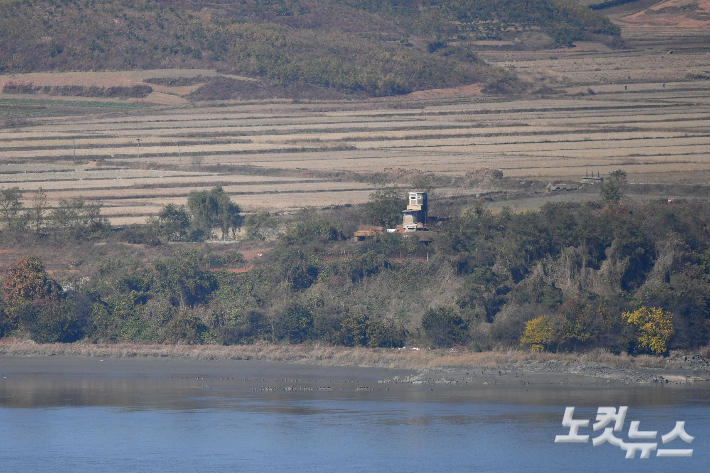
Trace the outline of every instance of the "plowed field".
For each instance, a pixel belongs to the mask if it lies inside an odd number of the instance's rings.
[[[365,202],[374,185],[326,177],[331,173],[342,171],[363,173],[394,168],[406,168],[460,176],[475,167],[500,168],[508,178],[577,181],[588,172],[604,174],[621,167],[633,182],[705,184],[710,176],[710,43],[695,35],[693,41],[678,41],[670,50],[667,36],[652,45],[636,23],[624,33],[631,48],[617,51],[590,42],[571,49],[544,51],[490,51],[481,54],[487,61],[512,69],[532,83],[531,92],[513,99],[482,95],[478,86],[393,98],[350,101],[296,102],[284,101],[191,103],[181,97],[188,89],[173,88],[174,102],[163,100],[172,90],[162,85],[156,100],[108,100],[0,94],[0,152],[0,186],[25,189],[25,199],[41,185],[52,203],[74,196],[101,201],[115,225],[143,221],[167,203],[185,203],[188,192],[219,184],[247,210],[275,210]],[[77,73],[62,75],[13,76],[12,80],[30,80],[39,85],[89,85],[135,83],[123,76],[110,80],[110,74]],[[440,189],[441,193],[476,193],[475,189]]]

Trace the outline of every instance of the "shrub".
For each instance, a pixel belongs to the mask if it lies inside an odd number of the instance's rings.
[[[202,268],[204,257],[195,251],[177,252],[174,257],[161,261],[156,261],[155,266],[156,282],[159,290],[169,297],[175,305],[192,307],[196,304],[206,302],[208,297],[218,286],[215,275],[211,272]]]
[[[233,326],[222,326],[217,329],[217,340],[224,345],[251,343],[255,341],[268,338],[271,333],[271,325],[266,317],[262,312],[255,310],[248,310],[245,315],[239,318]]]
[[[609,173],[600,190],[600,195],[605,202],[610,203],[618,203],[623,197],[623,187],[627,181],[627,176],[625,171],[620,169]]]
[[[287,244],[308,244],[317,241],[324,243],[335,241],[345,240],[346,237],[341,226],[327,220],[319,215],[313,209],[303,208],[295,216],[287,231],[279,239]]]
[[[166,329],[166,337],[165,342],[171,344],[190,344],[188,345],[199,344],[202,342],[201,334],[207,330],[205,326],[198,317],[193,316],[187,313],[184,313],[177,316],[168,323]]]
[[[529,344],[531,351],[542,351],[549,350],[554,347],[555,343],[554,329],[551,316],[541,316],[527,322],[525,331],[520,339],[521,345]]]
[[[294,291],[302,291],[308,288],[317,282],[321,270],[322,262],[319,257],[315,254],[291,247],[282,248],[278,255],[278,264],[277,268],[282,280],[287,282],[290,288]]]
[[[157,246],[162,243],[158,235],[155,230],[155,227],[151,225],[147,226],[137,225],[134,224],[122,231],[120,235],[120,240],[133,244],[144,244],[150,246]]]
[[[314,315],[305,307],[298,304],[290,304],[281,315],[279,319],[278,330],[279,338],[284,338],[290,343],[302,343],[310,336],[314,321]]]
[[[16,82],[9,80],[3,87],[3,93],[10,94],[33,94],[39,91],[40,87],[34,86],[32,82],[26,83],[22,81]]]
[[[259,212],[246,215],[244,222],[245,232],[246,239],[265,240],[277,227],[277,219],[267,211],[257,211]]]
[[[192,220],[190,215],[184,205],[179,207],[174,204],[168,204],[160,210],[157,217],[153,219],[149,219],[149,223],[155,232],[170,241],[188,241],[190,234],[189,230]]]
[[[443,307],[431,308],[424,314],[422,321],[422,328],[433,344],[438,347],[444,347],[459,344],[463,341],[468,328],[467,322],[460,317],[452,307]]]
[[[38,343],[72,342],[78,340],[81,336],[81,329],[75,315],[74,305],[67,301],[59,301],[48,299],[42,299],[34,302],[31,307],[31,320],[29,326],[32,340]]]
[[[622,318],[626,324],[633,326],[638,330],[637,341],[639,347],[646,349],[656,354],[664,354],[668,351],[667,344],[675,334],[675,330],[672,323],[673,314],[660,308],[649,309],[642,307],[634,312],[626,312],[622,314]]]
[[[402,211],[407,208],[407,200],[403,190],[397,186],[392,186],[380,189],[370,195],[365,210],[365,215],[372,224],[389,228],[393,228],[402,223]]]
[[[429,53],[433,53],[440,49],[445,48],[447,47],[447,43],[444,41],[435,41],[427,44],[427,49]]]
[[[10,267],[6,275],[3,286],[4,300],[7,305],[11,308],[20,299],[31,301],[41,299],[60,300],[63,295],[62,288],[46,273],[44,265],[36,256],[28,256]]]
[[[407,335],[406,331],[403,328],[388,320],[379,320],[377,321],[372,321],[368,326],[367,331],[368,341],[367,346],[372,347],[400,348],[404,346]]]
[[[207,263],[210,269],[229,268],[245,265],[245,260],[243,254],[237,251],[229,251],[222,255],[210,254],[206,256]]]

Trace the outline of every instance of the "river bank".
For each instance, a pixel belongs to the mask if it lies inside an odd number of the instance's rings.
[[[15,357],[32,357],[55,356],[109,358],[179,358],[195,360],[247,360],[341,367],[382,368],[394,370],[409,370],[419,373],[409,378],[408,382],[443,384],[467,379],[468,373],[479,373],[484,376],[493,376],[490,382],[502,382],[524,373],[533,374],[538,377],[543,374],[601,379],[615,382],[648,384],[652,383],[671,384],[703,383],[710,379],[709,349],[705,348],[696,353],[671,352],[667,358],[647,355],[633,356],[623,354],[617,355],[601,350],[584,353],[537,353],[519,350],[507,350],[484,352],[470,352],[463,349],[431,350],[414,348],[390,349],[355,348],[312,345],[287,345],[265,344],[223,346],[201,345],[82,344],[37,344],[31,341],[4,339],[0,342],[0,355]],[[428,376],[436,372],[438,377]]]

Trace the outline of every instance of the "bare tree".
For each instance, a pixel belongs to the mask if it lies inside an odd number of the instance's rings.
[[[31,225],[34,227],[36,233],[40,233],[40,231],[44,222],[45,213],[48,205],[46,194],[41,187],[40,187],[34,195],[32,196],[31,207],[28,211],[30,218]]]

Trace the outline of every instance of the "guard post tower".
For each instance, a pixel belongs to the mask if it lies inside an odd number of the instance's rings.
[[[408,202],[407,209],[403,211],[403,228],[405,232],[424,230],[427,223],[428,213],[427,192],[408,192]]]

